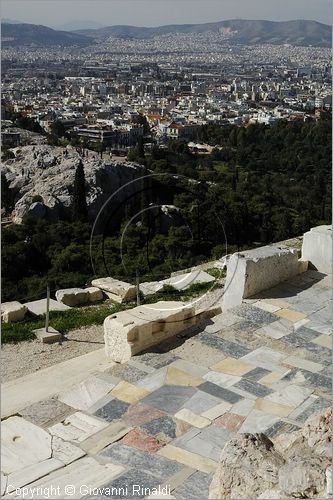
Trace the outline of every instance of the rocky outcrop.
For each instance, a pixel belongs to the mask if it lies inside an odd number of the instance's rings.
[[[292,433],[281,435],[273,442],[263,434],[241,434],[227,443],[221,454],[220,462],[212,481],[210,488],[209,498],[220,499],[224,498],[235,499],[250,498],[275,499],[298,498],[328,498],[331,493],[331,461],[332,411],[330,407],[307,420],[302,429]]]
[[[20,223],[27,214],[35,218],[46,217],[50,220],[56,220],[62,215],[69,215],[71,205],[73,184],[75,172],[80,156],[76,149],[69,146],[65,148],[46,145],[31,145],[18,148],[14,148],[15,158],[2,163],[2,172],[5,174],[15,198],[14,221]],[[106,161],[101,160],[98,155],[90,150],[88,157],[84,156],[83,161],[87,186],[87,201],[89,217],[94,219],[102,206],[109,197],[122,186],[141,176],[143,171],[141,166],[130,162],[119,163],[110,159]],[[137,185],[129,184],[126,188],[126,193],[122,190],[113,201],[118,202],[137,190]]]
[[[210,487],[209,498],[213,499],[232,498],[246,499],[253,498],[257,498],[264,491],[273,487],[277,484],[279,470],[284,464],[284,459],[274,448],[273,444],[264,434],[240,434],[229,442],[224,448],[220,458],[220,462]]]

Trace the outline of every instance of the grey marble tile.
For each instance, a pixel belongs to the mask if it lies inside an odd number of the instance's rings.
[[[307,382],[307,385],[309,385],[315,388],[318,388],[323,389],[327,391],[331,391],[332,387],[332,379],[323,375],[320,373],[315,373],[302,369],[301,368],[301,372],[305,378]]]
[[[288,342],[297,346],[306,347],[307,343],[321,335],[320,334],[320,333],[308,328],[304,327],[301,327],[295,331],[290,333],[290,334],[284,336],[282,340]]]
[[[141,370],[134,366],[132,366],[128,364],[116,364],[110,371],[110,373],[114,376],[126,381],[130,383],[134,383],[146,377],[147,377],[147,373]]]
[[[150,489],[158,487],[160,480],[155,476],[146,471],[145,472],[139,469],[132,468],[109,483],[104,486],[106,492],[106,488],[111,488],[112,496],[103,496],[100,498],[125,499],[132,499],[143,498],[150,494],[148,489]],[[147,487],[147,491],[143,489]],[[92,499],[96,497],[91,497]]]
[[[56,398],[51,398],[31,405],[20,411],[19,413],[22,417],[38,426],[50,426],[52,423],[59,422],[72,413],[76,411],[71,407],[63,403]]]
[[[238,358],[242,357],[251,352],[251,350],[247,348],[240,344],[225,340],[216,335],[202,332],[195,339],[205,344],[221,351],[226,355],[231,357]]]
[[[199,388],[198,389],[230,403],[233,404],[237,402],[243,398],[239,395],[234,392],[216,385],[210,382],[206,382],[197,387]]]
[[[184,407],[194,412],[195,413],[200,414],[214,407],[221,403],[220,398],[203,391],[199,390],[184,404]]]
[[[242,380],[236,383],[235,386],[236,387],[242,390],[261,398],[266,396],[272,393],[273,391],[269,388],[261,384],[246,379],[242,379]]]
[[[198,471],[193,474],[188,478],[179,486],[171,493],[178,499],[181,500],[196,500],[202,498],[208,498],[209,492],[209,487],[212,480],[212,474],[206,474],[202,472]]]
[[[151,474],[157,478],[164,481],[171,476],[180,470],[182,466],[176,462],[155,454],[152,454],[136,448],[119,443],[115,443],[102,451],[100,455],[111,460],[111,462],[115,462],[128,467],[132,467],[142,472]]]
[[[225,444],[229,441],[233,434],[225,429],[215,426],[210,426],[200,431],[201,430],[192,430],[188,432],[181,437],[176,439],[172,444],[175,446],[180,447],[192,452],[213,460],[218,461],[222,450]]]
[[[262,368],[258,367],[246,373],[243,377],[254,382],[258,381],[258,380],[272,372],[269,371],[269,370]]]
[[[265,431],[265,435],[267,435],[270,439],[274,439],[275,438],[280,434],[293,432],[299,430],[301,426],[299,426],[280,420],[273,425],[267,429]]]
[[[196,391],[197,390],[191,387],[173,386],[169,385],[165,385],[160,388],[156,390],[144,398],[141,402],[172,414],[178,411],[185,404],[187,400],[195,394]]]
[[[163,416],[165,417],[158,418],[144,424],[141,427],[144,431],[153,436],[155,436],[161,433],[166,434],[164,435],[174,440],[177,436],[177,423],[169,416]]]
[[[124,402],[117,399],[111,399],[109,402],[94,412],[94,415],[105,420],[109,422],[120,419],[127,410],[130,404]]]
[[[235,307],[231,311],[234,315],[240,316],[249,321],[258,325],[267,324],[277,320],[276,316],[268,312],[254,306],[247,304],[242,304]]]
[[[331,407],[331,400],[326,400],[325,398],[319,397],[318,399],[307,408],[299,415],[297,416],[296,421],[300,423],[300,425],[304,424],[304,423],[307,419],[321,410],[324,409]]]
[[[138,361],[156,369],[161,368],[170,364],[175,361],[179,358],[167,352],[166,353],[162,352],[148,352],[136,355],[135,358]]]

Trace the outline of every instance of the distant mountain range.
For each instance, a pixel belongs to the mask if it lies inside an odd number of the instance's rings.
[[[232,34],[234,42],[245,44],[257,44],[268,43],[272,44],[311,45],[325,47],[330,47],[332,40],[332,27],[315,21],[300,20],[280,22],[267,21],[263,20],[241,20],[230,20],[211,23],[161,26],[156,28],[128,26],[112,26],[95,30],[80,30],[79,33],[98,39],[102,39],[110,37],[143,39],[171,33],[188,33],[192,34],[210,32],[222,32]]]
[[[58,45],[63,46],[69,46],[78,45],[80,46],[92,44],[92,39],[79,33],[55,30],[42,25],[11,23],[7,23],[1,22],[1,39],[3,47],[12,46],[34,45],[40,47],[45,47]]]
[[[234,43],[238,43],[250,45],[255,44],[288,44],[296,46],[305,46],[332,47],[332,27],[315,21],[300,20],[277,22],[261,20],[232,20],[201,24],[172,25],[156,27],[116,26],[104,27],[96,29],[82,29],[74,31],[60,31],[38,25],[24,24],[2,23],[2,37],[6,40],[3,45],[20,45],[33,44],[40,46],[60,45],[64,46],[73,45],[87,45],[113,37],[117,38],[148,39],[158,36],[172,33],[195,34],[210,32],[224,33],[231,37]]]

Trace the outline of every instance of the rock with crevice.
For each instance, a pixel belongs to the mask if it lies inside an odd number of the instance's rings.
[[[279,499],[292,498],[328,498],[331,494],[331,461],[332,409],[328,408],[309,418],[300,430],[290,433],[281,434],[272,442],[263,434],[241,434],[227,443],[222,452],[219,464],[210,487],[210,498],[241,498]]]
[[[222,452],[219,465],[216,471],[210,486],[209,495],[209,499],[236,498],[242,499],[249,498],[257,498],[264,490],[273,489],[278,482],[278,477],[279,469],[283,466],[285,462],[283,458],[275,449],[272,441],[263,434],[252,434],[246,433],[237,436],[227,443]]]

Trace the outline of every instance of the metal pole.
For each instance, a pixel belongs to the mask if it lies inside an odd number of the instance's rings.
[[[140,304],[140,294],[139,279],[139,275],[137,269],[136,271],[136,288],[137,302],[137,306],[141,305]]]
[[[47,285],[47,292],[46,309],[46,314],[45,327],[45,331],[48,332],[49,324],[49,312],[50,294],[50,287],[48,283]]]

